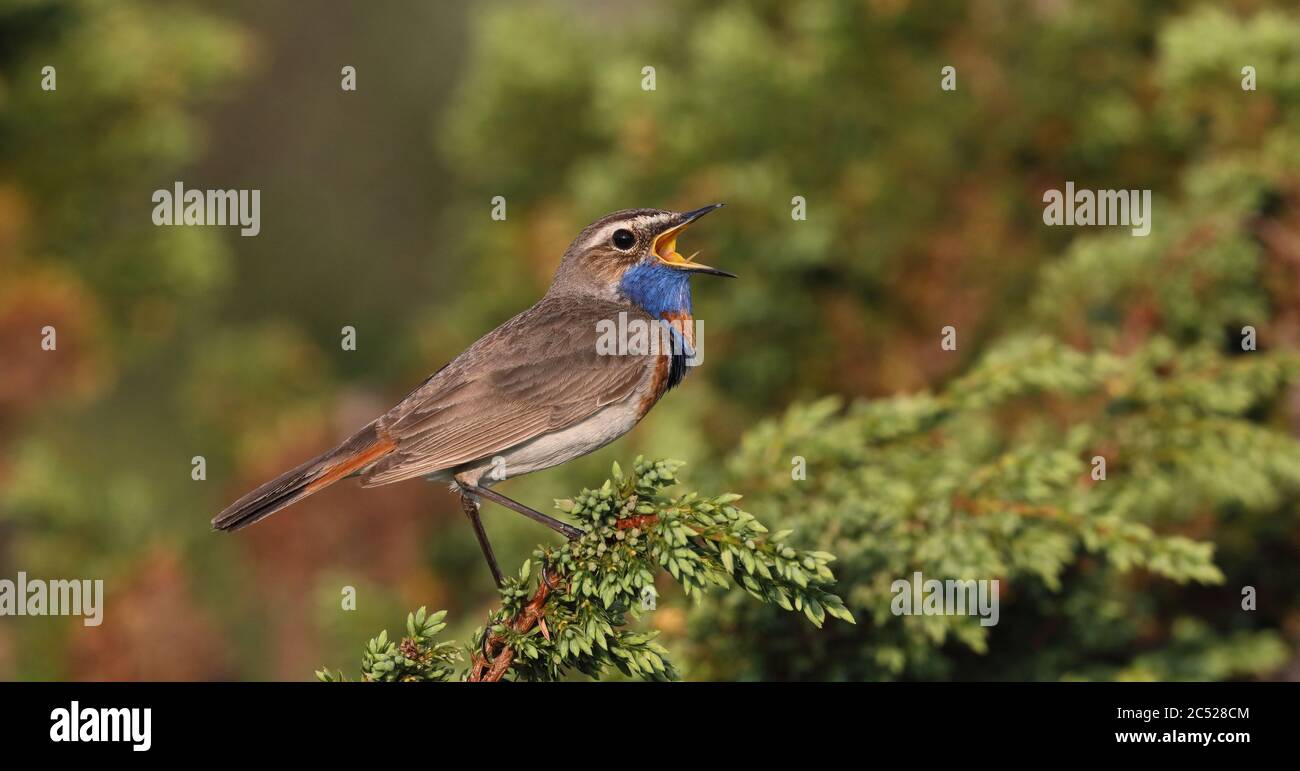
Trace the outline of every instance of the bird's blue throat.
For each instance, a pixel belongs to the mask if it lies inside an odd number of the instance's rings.
[[[675,317],[692,315],[691,293],[688,273],[666,267],[655,262],[640,262],[625,272],[619,286],[622,293],[654,318],[662,318],[666,315]]]
[[[692,307],[689,274],[660,265],[654,262],[641,262],[626,271],[618,285],[624,296],[640,307],[653,318],[672,323],[692,323]],[[676,326],[669,324],[668,329],[673,343],[670,366],[665,390],[675,387],[684,377],[688,369],[687,360],[694,357],[694,350]]]

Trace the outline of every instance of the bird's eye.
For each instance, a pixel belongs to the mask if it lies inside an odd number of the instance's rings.
[[[633,233],[626,229],[619,229],[613,233],[612,240],[613,245],[617,248],[625,251],[630,249],[635,245],[636,239]]]

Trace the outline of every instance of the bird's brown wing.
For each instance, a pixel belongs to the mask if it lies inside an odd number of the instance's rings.
[[[645,379],[653,377],[654,356],[599,355],[597,323],[604,318],[617,322],[620,311],[649,320],[635,307],[585,298],[549,297],[489,333],[406,397],[378,421],[381,432],[395,442],[397,447],[364,475],[363,486],[379,485],[430,474],[494,455],[533,438],[577,424],[605,406],[632,396]]]

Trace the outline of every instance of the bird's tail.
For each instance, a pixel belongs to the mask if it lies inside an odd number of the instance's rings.
[[[393,450],[396,444],[381,433],[376,425],[372,423],[336,448],[306,462],[259,487],[230,505],[212,520],[213,529],[232,531],[248,526],[328,486],[334,482],[367,467]]]

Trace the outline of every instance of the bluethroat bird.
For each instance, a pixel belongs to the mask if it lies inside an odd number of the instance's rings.
[[[579,528],[546,515],[489,489],[497,481],[552,467],[597,450],[629,431],[685,374],[695,346],[690,284],[691,274],[733,275],[682,256],[675,246],[680,232],[721,203],[682,213],[653,209],[624,210],[605,216],[585,228],[566,250],[550,287],[540,301],[487,334],[423,382],[395,406],[335,448],[273,479],[230,505],[212,520],[213,528],[231,531],[246,527],[348,476],[358,476],[367,488],[418,477],[452,482],[498,586],[502,577],[479,515],[479,499],[489,500],[542,523],[572,539],[584,534]],[[639,320],[643,328],[664,332],[673,344],[621,355],[600,346],[601,327]]]

